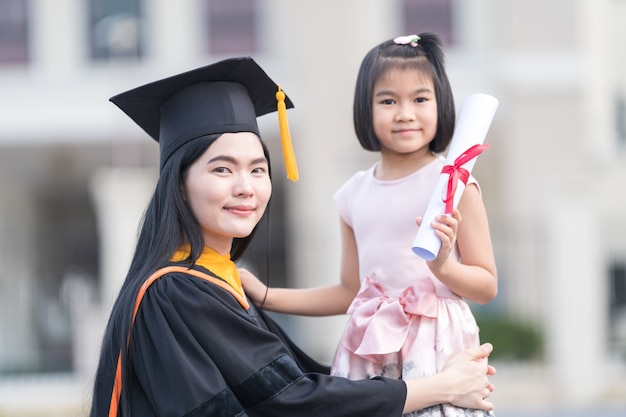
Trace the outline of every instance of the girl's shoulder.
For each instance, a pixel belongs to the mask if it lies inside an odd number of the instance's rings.
[[[374,179],[374,174],[375,168],[378,163],[376,163],[369,168],[364,170],[360,170],[355,173],[344,182],[342,186],[338,189],[337,193],[342,193],[346,190],[361,186],[364,182],[370,181]]]

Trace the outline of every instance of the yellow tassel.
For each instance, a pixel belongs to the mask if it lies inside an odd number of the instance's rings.
[[[285,94],[279,86],[276,94],[280,132],[286,170],[288,179],[296,182],[299,178],[297,165],[290,135],[286,111]]]

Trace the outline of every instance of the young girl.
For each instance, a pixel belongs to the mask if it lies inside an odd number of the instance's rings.
[[[456,355],[441,374],[406,381],[384,378],[356,382],[332,375],[298,349],[272,320],[247,302],[234,261],[242,255],[264,214],[271,196],[269,153],[260,138],[256,117],[277,110],[281,113],[292,102],[251,58],[233,58],[141,86],[110,99],[160,144],[160,174],[156,188],[145,214],[132,262],[110,316],[104,339],[94,387],[91,417],[273,416],[327,417],[368,416],[399,416],[404,412],[446,402],[491,409],[492,404],[485,400],[493,389],[487,378],[496,371],[486,364],[492,346],[487,344]]]
[[[464,298],[483,304],[493,299],[497,292],[497,276],[486,212],[476,180],[471,177],[452,216],[440,215],[432,226],[443,244],[436,258],[428,262],[413,254],[411,247],[423,214],[443,168],[445,159],[441,154],[451,142],[455,121],[454,100],[444,66],[444,57],[439,38],[432,34],[424,33],[386,41],[369,51],[362,62],[357,79],[354,103],[354,123],[357,136],[364,150],[380,152],[380,160],[367,170],[356,173],[334,195],[340,213],[342,246],[340,281],[337,285],[310,289],[268,289],[246,271],[242,272],[245,289],[252,300],[268,309],[285,313],[311,315],[350,314],[348,321],[332,363],[332,374],[353,379],[370,378],[379,375],[403,379],[432,375],[441,371],[448,358],[467,347],[479,346],[478,327]],[[484,415],[484,411],[458,408],[448,404],[435,406],[411,415],[433,416]]]

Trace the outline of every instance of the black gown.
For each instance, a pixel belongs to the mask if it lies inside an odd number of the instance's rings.
[[[177,417],[190,416],[232,417],[236,416],[265,417],[332,417],[347,416],[374,417],[401,416],[406,394],[406,387],[403,381],[377,377],[371,380],[353,381],[328,375],[329,368],[318,364],[294,345],[274,321],[252,305],[248,311],[242,307],[230,293],[216,285],[184,273],[169,273],[156,281],[149,287],[139,308],[130,339],[129,353],[132,359],[131,381],[122,389],[130,390],[132,417],[157,416]],[[203,272],[209,272],[201,267],[195,267]]]

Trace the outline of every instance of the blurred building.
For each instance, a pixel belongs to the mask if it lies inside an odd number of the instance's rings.
[[[448,69],[459,111],[466,96],[479,92],[496,96],[501,102],[487,139],[491,146],[476,165],[490,219],[500,278],[500,296],[487,306],[473,306],[480,317],[514,317],[542,335],[541,353],[527,360],[500,358],[494,400],[501,409],[547,404],[556,407],[625,402],[626,393],[626,155],[626,0],[357,0],[304,2],[275,0],[0,0],[0,415],[78,416],[86,409],[102,330],[132,253],[137,226],[158,174],[158,146],[108,101],[111,96],[132,87],[234,55],[252,55],[285,90],[297,106],[288,113],[301,177],[297,184],[284,181],[278,144],[272,147],[276,191],[269,249],[271,282],[282,285],[309,286],[336,282],[339,268],[339,221],[331,195],[354,171],[367,168],[377,156],[361,150],[352,130],[352,97],[358,65],[373,45],[397,35],[432,31],[441,34],[446,43]],[[295,338],[316,358],[329,362],[346,318],[280,318]],[[271,115],[260,119],[264,139],[277,143],[277,122]]]

